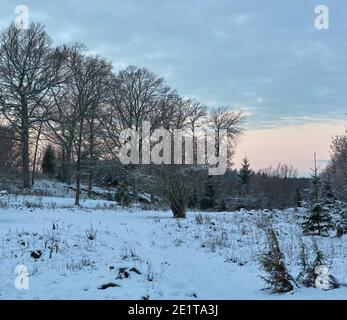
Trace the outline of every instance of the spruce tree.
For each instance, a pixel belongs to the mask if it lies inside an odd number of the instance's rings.
[[[344,235],[342,234],[347,234],[347,209],[345,205],[341,205],[340,216],[339,214],[338,221],[336,227],[336,235],[337,237],[341,237]]]
[[[332,223],[336,228],[336,236],[339,237],[343,235],[343,234],[347,232],[347,209],[346,204],[338,200],[337,196],[335,194],[329,179],[325,179],[322,190],[322,203],[324,208],[329,214],[332,218]]]
[[[56,159],[54,151],[51,145],[50,145],[46,148],[42,162],[42,171],[43,173],[51,176],[54,175],[55,171],[55,167]]]
[[[332,219],[332,224],[337,227],[337,225],[340,221],[341,216],[343,212],[345,209],[345,204],[338,200],[335,194],[330,181],[329,179],[326,179],[323,184],[322,192],[321,196],[322,200],[322,204],[325,211],[328,212]]]
[[[311,203],[309,211],[302,224],[303,232],[306,234],[318,234],[319,236],[331,229],[333,225],[332,223],[332,219],[327,209],[323,207],[320,195],[321,181],[318,173],[319,169],[317,163],[316,154],[314,154],[314,169],[312,169],[311,180]]]
[[[280,249],[276,233],[271,227],[267,231],[267,236],[268,240],[269,250],[263,254],[260,258],[260,264],[262,268],[268,275],[264,277],[260,277],[270,286],[271,291],[274,293],[286,293],[294,290],[295,282],[293,278],[288,272],[285,263],[284,255]]]
[[[310,170],[312,171],[311,175],[311,201],[314,205],[315,204],[319,203],[320,198],[321,180],[319,174],[319,166],[317,166],[317,162],[316,153],[314,153],[314,168]]]
[[[322,196],[322,204],[325,206],[334,206],[336,203],[337,199],[333,191],[330,180],[329,179],[325,179],[323,184],[322,193],[321,198]]]
[[[238,174],[238,180],[239,178],[238,185],[239,195],[242,196],[244,196],[248,194],[249,193],[250,181],[252,173],[252,171],[250,167],[250,163],[248,159],[245,157],[242,162],[241,164],[241,168]]]
[[[301,238],[300,242],[300,246],[299,263],[301,270],[297,278],[297,281],[302,284],[306,281],[308,266],[309,268],[309,262],[308,260],[307,249]]]
[[[310,211],[308,216],[302,224],[302,227],[305,234],[316,234],[320,236],[328,232],[332,227],[332,219],[329,213],[325,210],[324,209],[321,204],[318,203],[314,205]]]

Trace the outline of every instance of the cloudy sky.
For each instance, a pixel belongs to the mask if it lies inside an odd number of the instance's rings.
[[[230,105],[248,112],[247,130],[239,147],[236,161],[247,153],[256,168],[277,162],[290,162],[304,172],[309,164],[313,149],[318,152],[323,162],[328,158],[330,136],[343,132],[347,109],[347,2],[340,0],[161,0],[69,0],[53,1],[43,0],[29,1],[23,0],[17,4],[28,5],[31,20],[43,22],[56,44],[76,41],[85,43],[91,53],[99,54],[111,60],[116,71],[130,64],[147,67],[165,78],[181,95],[194,98],[210,106]],[[330,30],[318,30],[314,28],[315,7],[320,4],[328,5],[330,15]],[[4,28],[16,17],[14,10],[17,1],[1,0],[0,27]],[[288,154],[279,153],[276,143],[282,146],[287,144],[293,147]],[[258,140],[263,137],[267,152],[260,151]],[[322,141],[322,132],[329,136]],[[299,132],[303,132],[302,136],[293,135]]]

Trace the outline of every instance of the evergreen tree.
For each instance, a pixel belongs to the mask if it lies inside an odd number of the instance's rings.
[[[307,234],[312,234],[317,233],[319,236],[331,229],[333,225],[332,222],[332,218],[330,215],[329,210],[323,207],[320,195],[321,181],[318,173],[319,169],[317,165],[316,152],[314,155],[314,169],[312,169],[311,180],[311,207],[309,211],[302,224],[303,231]]]
[[[305,265],[302,264],[302,276],[300,280],[301,284],[306,287],[315,287],[315,281],[317,276],[316,273],[316,268],[320,266],[325,265],[325,258],[323,254],[319,249],[315,241],[314,242],[314,251],[315,257],[312,263],[309,263],[307,260]]]
[[[305,267],[302,271],[301,275],[300,282],[303,286],[308,287],[318,288],[325,289],[331,289],[338,288],[339,284],[337,280],[331,275],[325,272],[321,273],[329,268],[327,266],[327,261],[325,256],[322,251],[318,248],[317,244],[314,240],[313,244],[314,246],[314,250],[315,258],[310,265],[307,261]]]
[[[129,189],[129,187],[125,180],[124,182],[123,182],[119,185],[116,193],[115,200],[119,203],[124,207],[128,207],[132,202],[133,198],[132,197],[132,193]]]
[[[248,159],[245,157],[242,162],[241,164],[241,168],[238,174],[238,188],[240,196],[244,196],[248,194],[249,193],[250,181],[252,173],[252,171],[250,167],[250,163]]]
[[[329,231],[332,227],[332,219],[329,213],[318,203],[313,206],[308,216],[302,224],[302,227],[305,234],[317,234],[320,236]]]
[[[51,176],[54,175],[55,171],[55,167],[56,159],[54,151],[51,145],[50,145],[46,148],[42,162],[42,171],[43,173]]]
[[[267,235],[269,247],[269,251],[263,254],[260,258],[260,262],[262,269],[269,275],[266,277],[261,277],[267,284],[269,284],[270,288],[273,293],[286,293],[294,290],[295,282],[293,278],[288,272],[285,263],[284,255],[280,249],[276,233],[271,227],[267,231]]]
[[[308,258],[307,253],[306,247],[301,238],[300,242],[301,248],[299,256],[299,264],[301,268],[301,270],[297,278],[298,283],[302,283],[306,280],[307,270],[309,266]]]
[[[339,201],[338,200],[332,188],[330,180],[326,179],[323,184],[322,193],[321,195],[322,199],[322,204],[325,211],[328,212],[331,217],[333,222],[332,224],[336,226],[336,228],[338,228],[338,224],[341,220],[341,217],[346,208],[345,209],[345,204]]]
[[[213,209],[215,206],[215,192],[214,187],[212,183],[208,183],[205,187],[205,193],[203,197],[200,202],[200,207],[202,210],[206,210]]]
[[[347,234],[347,209],[345,205],[341,205],[341,208],[340,213],[336,227],[336,235],[337,237],[341,237],[344,235],[342,234]]]
[[[315,204],[319,203],[320,195],[321,184],[321,180],[319,174],[319,166],[317,166],[317,162],[316,153],[314,153],[314,168],[310,170],[312,171],[311,176],[311,201],[314,205]]]
[[[332,206],[336,204],[337,199],[332,189],[331,183],[329,179],[325,179],[327,180],[324,180],[322,191],[322,204],[325,206]]]

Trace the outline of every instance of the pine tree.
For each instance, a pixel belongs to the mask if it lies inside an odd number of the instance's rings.
[[[267,277],[261,277],[267,284],[269,284],[270,288],[273,293],[286,293],[294,290],[295,282],[293,278],[288,272],[285,263],[284,255],[280,249],[276,233],[271,227],[267,231],[267,235],[269,247],[269,251],[263,254],[260,258],[260,264],[262,268],[268,275]]]
[[[250,167],[250,163],[248,159],[245,157],[242,162],[241,164],[241,168],[238,174],[239,181],[238,186],[238,188],[240,196],[244,196],[248,194],[249,193],[250,181],[252,173],[252,171]]]
[[[42,162],[42,171],[43,173],[51,176],[54,175],[55,171],[55,167],[56,159],[54,151],[51,145],[50,145],[46,148]]]

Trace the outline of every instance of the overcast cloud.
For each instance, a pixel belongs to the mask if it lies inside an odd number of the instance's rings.
[[[99,54],[112,61],[116,71],[130,64],[147,67],[165,78],[169,84],[183,96],[192,97],[210,106],[230,105],[249,111],[248,127],[264,127],[324,120],[341,119],[345,117],[347,96],[347,19],[347,2],[340,0],[298,0],[292,1],[274,0],[112,0],[84,1],[80,0],[56,1],[39,0],[17,2],[29,6],[31,20],[43,22],[56,44],[64,42],[84,42],[92,54]],[[327,4],[330,10],[330,29],[318,31],[314,27],[314,7],[319,4]],[[0,27],[4,28],[15,18],[14,9],[17,1],[1,0]]]

